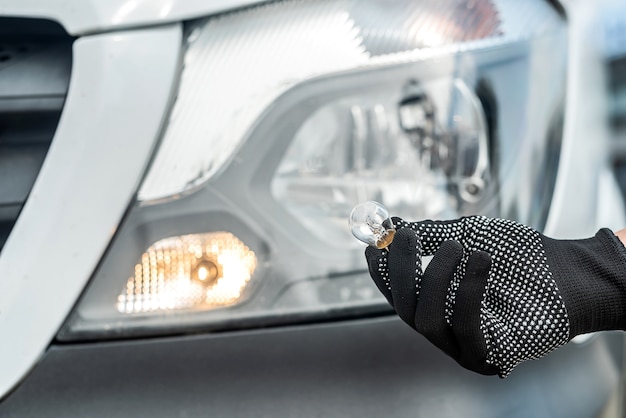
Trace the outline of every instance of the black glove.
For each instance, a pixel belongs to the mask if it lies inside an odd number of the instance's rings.
[[[427,221],[411,223],[394,217],[397,233],[388,251],[368,247],[365,253],[371,275],[380,290],[403,320],[464,367],[482,374],[497,374],[504,378],[522,361],[539,358],[567,342],[576,335],[601,330],[626,329],[626,248],[609,229],[602,229],[592,238],[581,240],[553,240],[532,229],[509,220],[473,216],[450,221]],[[421,258],[435,255],[423,273]]]

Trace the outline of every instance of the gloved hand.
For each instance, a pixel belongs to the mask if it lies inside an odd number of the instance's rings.
[[[602,229],[592,238],[581,240],[557,240],[546,237],[533,229],[509,220],[473,216],[450,221],[427,221],[411,223],[398,218],[393,218],[397,231],[389,251],[368,247],[365,252],[371,276],[380,290],[403,320],[464,367],[482,374],[506,376],[522,361],[539,358],[567,342],[576,335],[601,330],[626,329],[626,248],[610,230]],[[422,272],[422,256],[435,255],[426,269]]]

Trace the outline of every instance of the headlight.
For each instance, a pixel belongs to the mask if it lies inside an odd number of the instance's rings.
[[[351,237],[346,221],[353,205],[364,200],[382,201],[392,214],[412,218],[447,218],[476,213],[512,218],[541,229],[551,195],[559,146],[566,63],[566,24],[547,1],[463,0],[396,1],[392,7],[382,0],[278,2],[189,23],[179,92],[157,153],[138,193],[138,197],[88,288],[60,335],[61,339],[262,325],[389,309],[368,278],[360,245]]]

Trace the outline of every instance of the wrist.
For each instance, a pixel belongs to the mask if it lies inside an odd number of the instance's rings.
[[[570,324],[570,338],[583,333],[604,330],[626,329],[626,248],[618,236],[608,229],[601,229],[594,237],[582,240],[546,240],[545,244],[546,254],[555,280],[559,288],[568,313]]]
[[[624,246],[626,246],[626,228],[625,228],[615,232],[615,234]]]

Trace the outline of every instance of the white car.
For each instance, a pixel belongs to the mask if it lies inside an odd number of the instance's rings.
[[[108,417],[113,416],[322,416],[569,417],[613,416],[620,401],[623,335],[607,332],[571,343],[543,359],[523,364],[507,379],[479,376],[461,368],[398,319],[369,278],[361,244],[352,237],[346,224],[352,206],[364,200],[382,201],[392,214],[409,219],[450,218],[476,213],[513,219],[558,238],[591,236],[599,227],[626,227],[623,204],[608,162],[608,134],[602,124],[605,101],[601,59],[585,46],[592,6],[569,7],[546,0],[296,0],[267,2],[251,0],[3,0],[0,13],[0,416]]]

